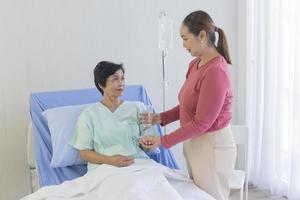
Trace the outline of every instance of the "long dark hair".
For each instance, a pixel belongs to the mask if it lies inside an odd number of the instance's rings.
[[[223,30],[215,25],[212,19],[206,12],[199,10],[193,12],[186,16],[184,20],[183,19],[183,24],[188,27],[189,31],[195,35],[195,36],[199,36],[200,31],[204,30],[208,35],[209,40],[208,38],[209,43],[215,46],[217,50],[225,59],[228,64],[232,64],[230,57],[229,48],[226,36]],[[216,39],[215,32],[219,33],[219,38],[217,43],[217,47],[215,44]]]

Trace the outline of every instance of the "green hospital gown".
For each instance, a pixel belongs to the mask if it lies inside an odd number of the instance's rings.
[[[145,106],[142,102],[125,101],[113,112],[112,112],[100,102],[92,104],[81,113],[77,121],[74,135],[70,142],[70,145],[79,150],[91,150],[107,156],[117,155],[116,154],[138,158],[149,158],[143,150],[139,146],[138,141],[139,137],[145,134],[150,135],[160,135],[155,125],[145,130],[144,125],[139,125],[138,120],[139,113],[145,111]],[[88,163],[88,170],[94,169],[97,165],[96,164]]]

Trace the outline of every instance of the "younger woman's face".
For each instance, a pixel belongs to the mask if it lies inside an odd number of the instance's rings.
[[[186,25],[182,24],[180,30],[180,34],[183,41],[183,47],[193,56],[201,56],[204,48],[204,42],[205,40],[203,39],[202,32],[199,33],[199,36],[196,36],[192,33],[191,33]]]
[[[123,71],[120,69],[113,74],[107,78],[106,83],[106,87],[102,87],[105,96],[106,95],[111,96],[118,97],[122,96],[124,91],[125,85],[125,79]]]

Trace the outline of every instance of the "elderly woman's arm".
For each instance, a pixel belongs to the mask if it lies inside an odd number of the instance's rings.
[[[96,152],[91,150],[80,150],[79,152],[82,159],[87,161],[91,163],[98,164],[106,164],[113,165],[118,167],[122,167],[131,165],[134,161],[135,160],[131,157],[123,156],[124,155],[119,155],[107,156]]]

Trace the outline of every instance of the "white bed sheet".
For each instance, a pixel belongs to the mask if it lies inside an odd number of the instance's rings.
[[[214,198],[210,196],[210,195],[199,188],[193,183],[184,182],[175,180],[169,180],[169,182],[181,196],[183,199],[188,200],[215,200]]]
[[[80,177],[71,181],[67,181],[60,185],[56,185],[42,188],[36,192],[22,199],[27,200],[40,200],[45,199],[50,200],[61,200],[65,199],[80,200],[94,199],[117,200],[121,199],[134,200],[166,200],[170,199],[175,200],[214,200],[209,195],[194,185],[193,182],[177,170],[172,170],[149,159],[150,160],[138,160],[131,166],[123,168],[119,168],[108,165],[103,165],[94,170],[82,177]]]

